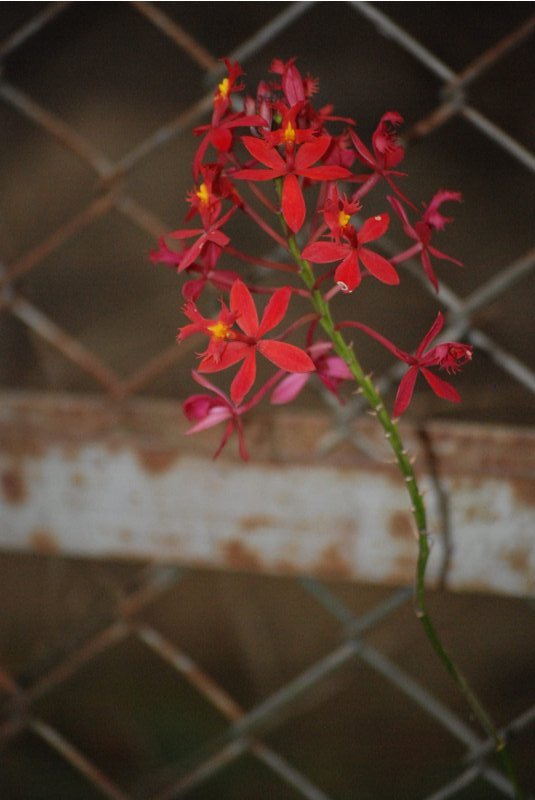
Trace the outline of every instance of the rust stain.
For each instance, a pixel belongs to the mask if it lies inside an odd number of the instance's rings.
[[[142,467],[148,472],[158,474],[166,471],[172,467],[179,458],[179,453],[175,450],[152,448],[137,448],[136,453]]]
[[[535,501],[535,481],[527,479],[516,479],[510,483],[515,498],[522,504],[530,507],[534,505]]]
[[[502,552],[502,557],[511,567],[514,571],[519,573],[524,576],[529,577],[530,567],[531,550],[526,546],[520,546],[515,548],[504,550]]]
[[[30,538],[30,548],[38,554],[47,555],[51,555],[59,552],[60,548],[58,543],[53,533],[45,529],[35,529]]]
[[[251,515],[243,517],[240,521],[240,529],[245,533],[249,533],[262,528],[266,528],[274,526],[276,522],[274,518],[265,514],[259,514],[257,515]]]
[[[254,550],[238,540],[229,540],[224,542],[219,546],[226,565],[239,570],[243,570],[264,571],[265,567],[260,557]]]
[[[18,468],[13,467],[2,472],[1,479],[2,493],[8,503],[12,505],[21,505],[27,499],[27,490],[21,470]]]
[[[86,482],[85,476],[80,472],[76,471],[71,474],[71,484],[77,488],[81,488],[85,486]]]
[[[320,574],[326,577],[333,577],[346,578],[351,577],[352,572],[347,560],[340,551],[336,544],[332,543],[325,548],[321,553],[315,566],[315,570]]]
[[[411,519],[407,512],[399,511],[395,511],[390,515],[389,524],[389,533],[393,538],[414,541],[414,534]]]
[[[501,515],[482,505],[471,505],[466,508],[464,515],[466,522],[482,522],[493,523],[499,520]]]

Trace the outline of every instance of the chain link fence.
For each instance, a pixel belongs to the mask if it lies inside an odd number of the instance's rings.
[[[129,532],[118,533],[114,552],[107,553],[81,504],[70,509],[62,537],[51,531],[54,521],[31,517],[32,485],[50,474],[49,491],[60,481],[57,460],[69,462],[76,488],[98,506],[103,486],[91,493],[85,482],[113,461],[117,430],[134,429],[144,407],[188,392],[187,348],[173,344],[179,301],[174,275],[147,266],[146,255],[157,237],[172,227],[191,180],[192,128],[208,114],[223,55],[242,63],[252,86],[273,57],[298,55],[303,68],[321,76],[325,95],[370,131],[385,108],[400,108],[406,118],[407,156],[423,192],[453,180],[466,199],[454,238],[467,269],[446,273],[437,299],[410,263],[403,274],[411,293],[406,312],[385,306],[382,322],[411,340],[410,321],[431,302],[440,302],[447,313],[447,336],[472,342],[478,354],[474,371],[463,380],[463,409],[449,413],[443,428],[433,401],[417,400],[413,435],[426,463],[430,497],[444,541],[440,574],[447,584],[455,473],[442,474],[444,459],[473,461],[470,487],[481,508],[466,507],[465,522],[478,515],[492,529],[492,503],[476,493],[476,477],[492,461],[501,478],[515,480],[517,503],[501,512],[497,536],[517,541],[508,556],[514,577],[505,582],[480,568],[480,596],[439,594],[433,599],[440,622],[511,740],[522,780],[534,792],[533,608],[525,598],[533,588],[532,514],[513,515],[532,504],[533,349],[530,329],[535,252],[532,242],[534,156],[530,153],[534,22],[529,4],[288,3],[135,3],[3,4],[0,93],[5,134],[1,270],[4,524],[2,566],[2,702],[0,784],[5,799],[62,798],[169,799],[177,797],[208,798],[483,798],[513,797],[512,788],[496,767],[491,750],[429,654],[410,610],[411,589],[387,587],[405,583],[413,562],[389,573],[383,552],[368,574],[330,550],[330,573],[369,580],[371,585],[324,580],[295,551],[280,567],[266,566],[237,540],[224,561],[167,545],[165,536],[137,551]],[[319,393],[306,448],[291,417],[275,453],[252,428],[264,457],[283,461],[296,445],[303,461],[315,455],[336,483],[340,469],[369,459],[375,481],[377,450],[357,398],[339,408]],[[152,442],[174,436],[175,416],[149,412]],[[89,444],[106,441],[89,472],[73,453],[91,427]],[[248,519],[249,531],[263,525],[261,494],[269,469],[258,477]],[[377,384],[386,393],[400,373],[385,360]],[[483,419],[493,425],[480,436],[468,434],[462,424]],[[151,451],[153,473],[166,470],[165,447]],[[202,443],[195,443],[205,473],[210,475]],[[14,554],[17,549],[34,549],[40,556]],[[32,446],[35,463],[22,474]],[[30,540],[21,536],[32,518]]]

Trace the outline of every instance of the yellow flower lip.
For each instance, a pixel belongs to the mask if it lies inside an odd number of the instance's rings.
[[[208,189],[205,183],[202,183],[199,188],[196,194],[200,201],[202,205],[208,205],[209,201],[210,194]]]
[[[349,222],[350,220],[350,215],[343,211],[340,211],[339,214],[338,219],[338,223],[341,228],[345,227]]]
[[[285,142],[289,144],[294,144],[296,137],[296,132],[293,126],[288,122],[283,135]]]
[[[218,88],[218,92],[221,97],[227,97],[228,95],[230,86],[228,78],[225,78],[219,83]]]
[[[211,325],[209,325],[207,329],[211,333],[213,338],[219,340],[227,340],[230,336],[230,327],[223,322],[219,321]]]

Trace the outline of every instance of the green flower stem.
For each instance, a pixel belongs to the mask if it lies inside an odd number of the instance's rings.
[[[329,305],[320,291],[314,288],[316,282],[310,263],[303,259],[295,237],[290,231],[281,215],[281,221],[291,254],[299,268],[299,274],[311,294],[311,300],[323,329],[333,345],[335,351],[346,363],[366,400],[382,426],[405,482],[411,503],[411,509],[418,535],[418,553],[415,582],[415,611],[434,650],[466,699],[474,715],[490,738],[494,741],[496,751],[500,756],[503,768],[514,788],[516,800],[523,800],[524,795],[518,784],[512,759],[506,742],[497,730],[490,717],[445,648],[428,613],[425,580],[426,569],[430,552],[425,503],[419,489],[412,463],[404,446],[397,426],[390,416],[377,389],[369,376],[365,374],[356,356],[352,345],[348,344],[341,332],[337,329],[332,317]]]

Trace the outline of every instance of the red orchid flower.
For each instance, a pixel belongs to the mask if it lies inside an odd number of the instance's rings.
[[[312,141],[307,141],[291,151],[285,153],[286,159],[269,142],[253,137],[243,136],[242,140],[249,153],[260,163],[269,169],[242,169],[233,174],[234,178],[252,181],[263,181],[272,180],[284,176],[281,208],[283,216],[290,229],[295,233],[299,231],[305,221],[306,207],[298,175],[314,181],[335,180],[347,177],[351,174],[346,168],[335,165],[323,166],[311,166],[324,155],[330,145],[331,137],[323,134]],[[284,133],[290,138],[297,133],[294,129],[289,129]]]
[[[364,245],[381,237],[389,227],[389,214],[382,214],[367,219],[362,226],[358,233],[353,226],[347,224],[339,229],[345,243],[321,241],[315,242],[305,247],[302,254],[305,259],[315,263],[328,263],[336,261],[342,261],[336,269],[334,279],[344,294],[355,290],[361,282],[360,260],[372,275],[382,282],[391,285],[399,284],[399,277],[393,266],[382,256],[368,249]]]
[[[186,256],[189,260],[189,250],[176,251],[171,249],[165,241],[164,237],[159,237],[157,249],[150,252],[150,260],[154,263],[163,263],[167,266],[176,268],[178,272],[197,273],[201,276],[187,281],[182,285],[182,295],[187,300],[197,300],[206,284],[209,283],[219,290],[228,291],[230,287],[238,277],[237,273],[227,270],[215,269],[223,249],[213,242],[209,241],[205,244],[195,260],[182,269],[182,262]]]
[[[156,263],[163,263],[170,267],[178,267],[184,252],[177,252],[170,249],[163,236],[158,239],[158,247],[150,252],[149,257],[151,262]]]
[[[187,195],[187,200],[191,207],[185,218],[187,222],[196,214],[198,213],[205,228],[209,227],[212,221],[218,218],[221,212],[221,199],[214,193],[212,176],[208,173],[203,181]]]
[[[317,129],[312,127],[299,127],[296,120],[304,106],[304,102],[299,102],[289,108],[282,103],[276,103],[273,108],[278,115],[277,120],[280,118],[280,125],[276,130],[269,132],[263,132],[264,140],[273,146],[284,146],[286,153],[291,154],[296,146],[305,142],[315,141]]]
[[[258,114],[246,115],[241,112],[235,112],[209,124],[196,127],[193,132],[197,136],[205,134],[195,154],[193,161],[193,173],[196,180],[202,167],[202,160],[210,144],[220,153],[227,153],[231,150],[233,142],[233,132],[235,128],[244,127],[263,128],[266,124],[264,118]]]
[[[324,220],[330,231],[330,234],[335,241],[339,242],[341,236],[347,228],[350,222],[352,216],[362,209],[359,201],[355,202],[349,201],[346,195],[341,195],[338,190],[336,184],[331,184],[323,208],[323,212]]]
[[[398,196],[411,206],[414,205],[401,192],[392,180],[391,176],[404,176],[404,173],[392,170],[404,158],[404,149],[398,142],[395,129],[404,121],[399,112],[389,111],[382,116],[377,127],[372,136],[372,143],[373,155],[355,131],[351,130],[350,134],[358,159],[373,171],[373,175],[364,177],[364,184],[355,194],[354,199],[358,199],[374,187],[380,178],[384,178]]]
[[[213,121],[219,121],[223,115],[231,106],[231,95],[235,92],[243,90],[244,86],[242,83],[237,83],[238,78],[245,74],[238,62],[232,63],[229,59],[225,58],[223,60],[227,69],[228,74],[218,85],[214,93],[213,104],[214,109],[213,116]]]
[[[343,381],[351,379],[353,375],[343,360],[332,353],[333,347],[332,342],[318,341],[306,349],[315,365],[316,373],[326,388],[340,400],[339,388]],[[311,373],[292,373],[283,378],[274,390],[271,396],[271,404],[284,404],[293,401],[303,389],[311,377]]]
[[[208,222],[204,228],[194,229],[182,229],[174,231],[168,234],[172,238],[182,240],[198,236],[194,244],[181,254],[180,264],[178,268],[179,273],[183,271],[195,261],[207,245],[211,243],[221,250],[225,248],[230,242],[230,238],[219,229],[228,221],[228,220],[237,209],[233,207],[223,217]]]
[[[241,280],[236,280],[230,290],[230,310],[222,303],[222,311],[216,321],[204,318],[193,303],[187,303],[183,311],[193,324],[182,327],[179,336],[179,341],[194,333],[201,332],[210,335],[210,343],[199,364],[199,372],[215,372],[244,361],[231,384],[231,399],[238,406],[253,386],[256,376],[256,355],[257,351],[278,367],[288,372],[309,372],[315,369],[312,359],[301,349],[288,343],[262,337],[282,321],[286,313],[291,295],[290,287],[282,287],[274,292],[267,304],[260,323],[251,293]],[[234,330],[234,322],[242,331]]]
[[[463,266],[462,262],[442,252],[431,246],[432,231],[443,229],[452,219],[441,215],[439,208],[442,203],[449,200],[462,202],[462,197],[459,192],[440,190],[434,196],[419,221],[412,225],[403,206],[397,198],[389,196],[388,200],[403,223],[403,228],[407,236],[417,243],[392,259],[392,263],[398,264],[420,253],[422,266],[427,276],[437,292],[439,288],[437,279],[432,266],[430,254],[442,260],[446,260],[459,266]]]
[[[473,346],[455,342],[442,343],[427,351],[426,350],[442,329],[444,324],[444,316],[440,311],[433,324],[422,340],[414,355],[406,353],[380,334],[362,323],[354,322],[348,322],[343,325],[359,328],[378,341],[398,358],[409,365],[409,369],[402,379],[398,388],[393,413],[394,417],[399,417],[406,409],[411,401],[419,372],[421,372],[428,384],[437,396],[452,402],[459,402],[461,398],[457,391],[448,383],[429,370],[430,366],[437,366],[449,373],[454,373],[460,370],[461,366],[471,360],[473,352]]]

